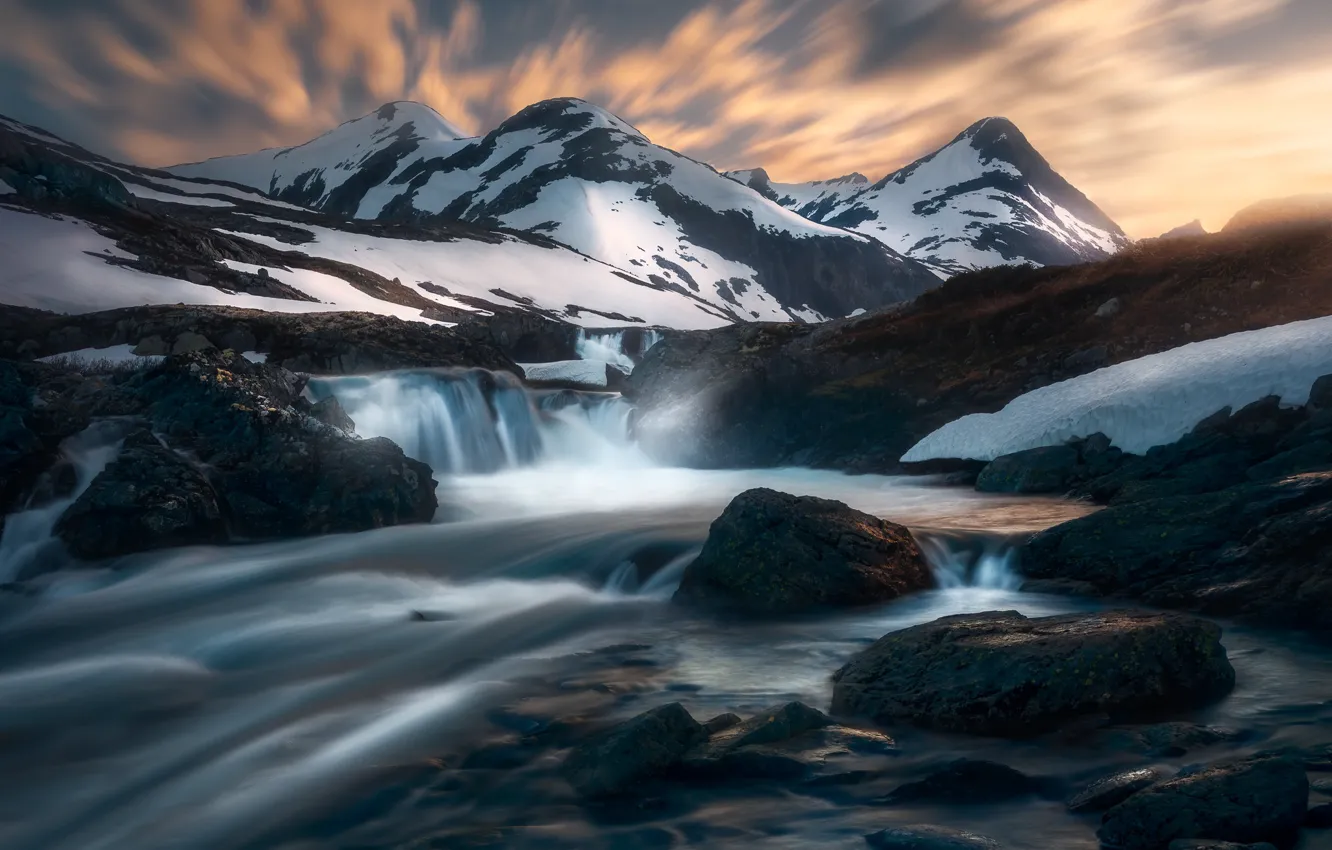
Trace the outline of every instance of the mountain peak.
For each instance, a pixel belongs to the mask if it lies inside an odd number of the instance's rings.
[[[580,98],[572,97],[561,97],[540,101],[526,107],[500,124],[493,133],[500,135],[526,130],[554,130],[566,136],[594,128],[612,129],[641,138],[645,138],[639,131],[627,122],[605,109]]]
[[[373,112],[347,123],[343,127],[373,120],[384,125],[391,132],[409,123],[413,125],[415,134],[423,138],[446,139],[461,139],[471,137],[427,104],[414,101],[392,101],[384,104]]]

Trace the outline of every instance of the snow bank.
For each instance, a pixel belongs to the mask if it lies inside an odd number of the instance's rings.
[[[170,203],[187,205],[225,208],[234,207],[234,204],[223,200],[192,195],[177,195],[155,190],[142,185],[124,181],[124,184],[131,194],[138,198]]]
[[[985,460],[1036,447],[1053,446],[1102,431],[1125,452],[1140,454],[1154,446],[1172,443],[1190,431],[1199,421],[1227,406],[1236,409],[1270,395],[1279,396],[1286,405],[1303,405],[1316,378],[1332,373],[1332,316],[1328,316],[1199,342],[1116,365],[1024,394],[996,413],[968,415],[948,424],[922,439],[901,458],[905,463],[945,458]]]
[[[607,363],[595,360],[571,360],[542,363],[519,364],[529,381],[563,381],[588,386],[606,386],[607,382],[606,371]]]

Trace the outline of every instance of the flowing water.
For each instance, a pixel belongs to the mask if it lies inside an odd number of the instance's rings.
[[[311,392],[338,395],[363,434],[388,435],[439,470],[441,501],[471,513],[466,521],[243,547],[174,550],[46,576],[31,595],[0,598],[0,847],[27,850],[469,847],[864,846],[858,836],[902,815],[814,796],[730,789],[703,791],[687,811],[648,812],[625,822],[565,800],[545,761],[511,771],[454,771],[447,786],[430,777],[479,744],[564,716],[620,717],[679,699],[699,718],[726,711],[747,714],[792,698],[827,707],[831,672],[860,647],[889,631],[952,613],[1009,608],[1035,615],[1075,610],[1085,603],[1018,592],[1010,538],[1085,511],[1062,501],[989,498],[913,480],[803,470],[709,471],[659,468],[629,440],[628,407],[614,395],[526,394],[504,379],[473,373],[415,372],[320,381]],[[752,485],[835,498],[915,527],[934,568],[940,589],[877,608],[833,616],[757,624],[694,616],[671,605],[669,597],[727,500]],[[1237,631],[1227,641],[1242,679],[1235,695],[1199,719],[1235,724],[1268,741],[1287,727],[1324,723],[1329,663],[1315,651]],[[1046,800],[1018,806],[909,814],[995,834],[1015,847],[1094,847],[1089,827]],[[1114,764],[1112,755],[1037,751],[1025,745],[920,735],[901,739],[903,767],[964,753],[995,758],[1038,773],[1080,778]],[[501,836],[500,843],[411,843],[424,835],[456,831]]]

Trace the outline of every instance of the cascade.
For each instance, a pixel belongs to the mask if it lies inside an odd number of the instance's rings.
[[[629,433],[632,407],[616,394],[563,391],[527,391],[513,375],[477,370],[437,370],[400,371],[366,376],[313,378],[307,388],[316,401],[335,396],[355,423],[357,433],[364,437],[385,436],[401,446],[406,454],[429,464],[437,473],[459,475],[492,473],[552,461],[594,462],[609,455],[635,451]]]
[[[575,349],[579,359],[606,362],[627,374],[632,372],[637,360],[662,338],[660,331],[650,328],[640,330],[593,333],[580,329],[575,344]]]
[[[946,589],[968,587],[998,590],[1017,590],[1023,582],[1015,564],[1018,548],[1008,535],[917,530],[914,534],[940,588]]]
[[[75,481],[73,489],[65,496],[41,505],[29,505],[27,509],[7,517],[0,538],[0,583],[45,571],[43,566],[61,555],[63,548],[53,533],[59,518],[91,484],[93,480],[117,455],[128,425],[122,420],[109,419],[95,422],[83,431],[68,438],[60,446],[61,461],[73,468]]]

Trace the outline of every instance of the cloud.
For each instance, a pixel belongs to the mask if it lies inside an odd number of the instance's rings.
[[[1015,121],[1053,165],[1135,235],[1151,235],[1198,216],[1215,229],[1237,208],[1262,197],[1332,189],[1332,117],[1313,107],[1332,97],[1332,55],[1314,47],[1332,33],[1326,0],[700,0],[668,4],[636,0],[560,0],[544,4],[464,0],[97,0],[0,0],[14,6],[0,35],[0,92],[0,110],[16,104],[37,112],[30,119],[112,153],[156,165],[301,141],[391,99],[421,99],[466,128],[481,132],[531,102],[553,96],[578,95],[608,107],[659,142],[723,168],[762,165],[778,180],[818,179],[856,170],[877,177],[932,149],[980,117],[1001,113]]]

